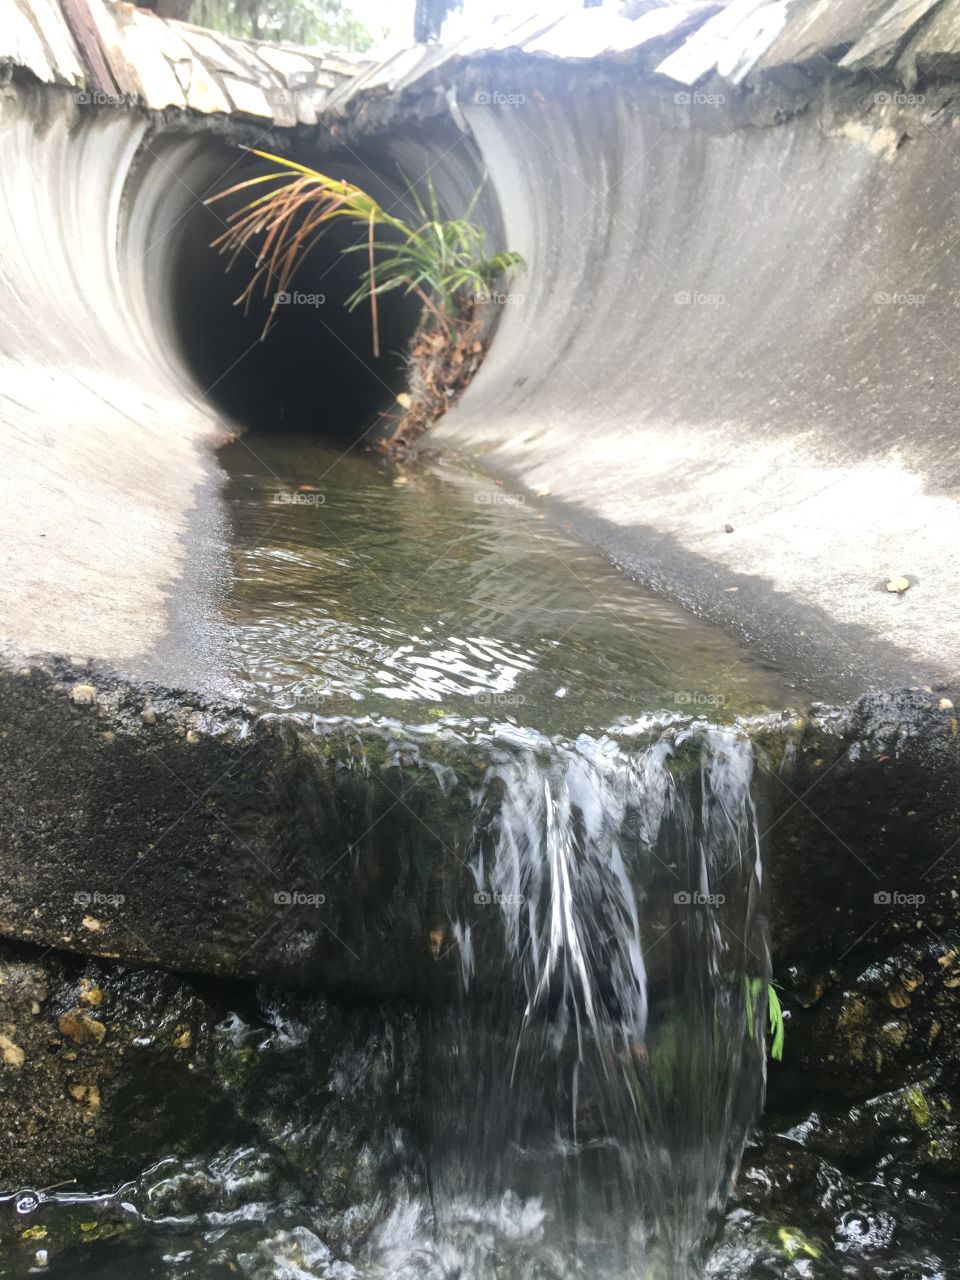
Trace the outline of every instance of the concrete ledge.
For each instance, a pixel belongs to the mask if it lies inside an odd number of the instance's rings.
[[[414,992],[454,977],[460,960],[449,931],[478,887],[467,866],[499,805],[496,766],[521,746],[483,722],[427,730],[296,716],[253,716],[238,708],[121,679],[102,668],[38,661],[5,665],[0,680],[3,846],[0,850],[0,934],[20,941],[183,971],[270,979],[290,985],[378,995]],[[916,692],[866,698],[850,708],[741,722],[757,753],[761,830],[773,871],[774,943],[782,964],[815,952],[845,953],[868,931],[877,944],[917,927],[915,905],[875,901],[876,893],[925,894],[925,919],[936,929],[956,919],[960,844],[960,751],[955,710],[934,695]],[[669,769],[681,788],[701,773],[701,748],[696,733],[682,735]],[[687,728],[682,716],[650,723],[652,737]],[[474,933],[499,929],[497,912]],[[625,853],[629,866],[645,863],[641,852]],[[825,943],[824,903],[829,903],[829,944]]]
[[[443,923],[444,882],[459,883],[473,823],[466,791],[445,798],[429,761],[455,763],[462,779],[482,777],[485,755],[346,724],[319,735],[294,717],[261,717],[153,686],[131,684],[98,667],[36,663],[6,669],[0,681],[3,731],[0,770],[5,837],[1,857],[0,935],[63,950],[153,964],[180,971],[273,979],[290,985],[392,993],[420,988],[431,960],[431,930]]]

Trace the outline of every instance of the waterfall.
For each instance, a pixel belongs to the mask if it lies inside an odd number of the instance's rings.
[[[378,836],[343,864],[342,886],[376,881],[378,900],[411,907],[393,917],[395,930],[412,921],[430,974],[401,999],[353,1004],[266,986],[208,1032],[229,1092],[199,1093],[235,1108],[236,1126],[194,1153],[170,1153],[118,1188],[20,1188],[9,1200],[16,1215],[126,1224],[124,1253],[111,1235],[96,1244],[99,1275],[130,1275],[153,1259],[165,1269],[177,1239],[205,1276],[226,1260],[255,1280],[697,1280],[718,1226],[765,1083],[764,1020],[757,1014],[769,969],[754,753],[743,731],[663,715],[596,736],[550,738],[519,726],[473,721],[411,729],[389,725],[335,728],[303,766],[322,779],[328,758],[349,802],[340,813]],[[367,808],[381,773],[393,798],[400,769],[409,782],[410,832],[378,820],[393,809]],[[326,822],[330,807],[318,781],[317,814]],[[376,878],[384,864],[402,873],[390,882]]]
[[[476,796],[476,827],[467,858],[467,886],[451,906],[449,936],[459,955],[461,998],[435,1009],[427,1052],[426,1108],[435,1207],[441,1224],[479,1202],[541,1215],[543,1245],[563,1262],[559,1274],[688,1276],[699,1274],[702,1252],[722,1212],[751,1123],[761,1107],[766,1070],[762,1018],[754,1018],[746,990],[769,979],[761,851],[752,788],[754,760],[750,742],[738,729],[643,722],[613,736],[553,742],[504,728],[496,737],[485,779]]]

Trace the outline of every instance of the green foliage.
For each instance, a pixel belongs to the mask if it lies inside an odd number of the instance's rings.
[[[478,198],[476,193],[463,219],[442,220],[433,184],[428,182],[428,204],[407,184],[420,221],[414,226],[387,211],[361,187],[269,153],[253,152],[280,167],[274,171],[248,179],[215,196],[209,203],[262,186],[271,187],[228,216],[228,229],[213,245],[236,256],[246,251],[255,259],[256,269],[238,301],[248,305],[261,284],[265,300],[274,295],[263,333],[271,326],[279,301],[305,257],[335,220],[345,218],[366,231],[365,241],[346,247],[343,252],[364,252],[368,264],[347,304],[351,309],[369,298],[371,305],[375,354],[378,350],[376,301],[381,294],[398,289],[417,295],[449,337],[450,324],[468,318],[477,302],[487,298],[494,280],[524,263],[521,254],[507,251],[486,257],[483,230],[469,220]]]
[[[818,1260],[821,1256],[820,1251],[814,1243],[800,1230],[792,1227],[781,1227],[778,1231],[778,1239],[784,1256],[791,1261],[806,1257]]]
[[[782,1006],[774,987],[770,985],[767,990],[768,998],[768,1014],[771,1039],[770,1053],[773,1058],[778,1061],[782,1061],[785,1038],[785,1027]]]
[[[292,42],[302,45],[327,44],[358,52],[368,50],[374,41],[371,33],[353,14],[348,3],[343,0],[193,0],[190,10],[190,21],[239,38]]]
[[[750,1035],[754,1035],[754,1017],[757,1004],[765,985],[767,993],[767,1006],[769,1030],[771,1038],[770,1051],[771,1057],[778,1061],[782,1061],[785,1039],[785,1025],[781,1003],[773,986],[767,983],[761,978],[745,979],[745,988],[748,1024]]]
[[[418,226],[411,226],[398,219],[390,219],[390,224],[401,236],[393,241],[373,241],[374,250],[385,255],[363,273],[360,285],[348,301],[350,309],[368,297],[400,288],[407,293],[420,290],[430,291],[442,316],[456,318],[470,311],[473,303],[487,299],[494,280],[523,265],[523,258],[518,252],[504,251],[489,257],[485,256],[485,237],[483,229],[470,220],[479,192],[475,194],[463,218],[443,221],[432,180],[427,177],[428,205],[409,183],[408,190],[420,219]],[[365,246],[353,245],[344,252],[363,251]]]

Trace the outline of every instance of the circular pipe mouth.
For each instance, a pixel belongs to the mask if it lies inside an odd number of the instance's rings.
[[[278,285],[268,277],[247,306],[236,303],[259,264],[253,246],[234,256],[210,247],[226,228],[228,214],[264,192],[257,187],[211,205],[195,198],[170,232],[165,275],[169,329],[173,346],[204,401],[236,426],[257,431],[316,434],[340,442],[354,442],[374,434],[405,383],[405,355],[419,316],[419,306],[398,292],[381,297],[378,309],[379,357],[374,354],[370,304],[364,302],[349,312],[345,305],[367,263],[365,254],[342,252],[350,245],[366,243],[366,230],[339,219],[308,253],[282,297],[269,330],[263,333]],[[237,158],[237,151],[216,143],[208,146],[191,176],[191,186],[208,198],[270,167],[261,162]],[[374,171],[340,164],[336,175],[363,185],[380,199],[392,203],[397,197]]]
[[[263,333],[277,284],[267,279],[248,307],[236,304],[258,266],[255,246],[233,257],[210,246],[226,229],[229,214],[264,192],[260,186],[209,205],[208,199],[272,167],[215,133],[172,130],[146,140],[127,183],[126,264],[141,264],[126,279],[139,311],[140,328],[185,395],[236,428],[315,435],[346,444],[374,437],[407,381],[407,352],[421,315],[420,301],[398,289],[378,297],[379,356],[375,355],[369,302],[348,311],[345,305],[367,264],[367,253],[343,253],[350,245],[366,246],[367,229],[339,218],[314,245],[297,269],[267,333]],[[425,203],[435,194],[444,216],[461,216],[480,187],[475,216],[495,239],[502,228],[494,192],[483,186],[481,160],[471,140],[445,119],[393,134],[388,132],[336,149],[328,133],[312,130],[286,140],[294,159],[364,188],[384,207],[415,224],[422,220],[408,189],[411,183]]]

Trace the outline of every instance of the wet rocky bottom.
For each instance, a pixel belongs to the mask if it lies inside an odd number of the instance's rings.
[[[422,1008],[402,1002],[348,1006],[329,998],[246,984],[194,979],[4,944],[0,961],[0,1125],[6,1137],[0,1180],[0,1275],[119,1279],[133,1275],[179,1280],[249,1277],[253,1280],[493,1277],[544,1280],[616,1275],[671,1276],[670,1270],[621,1268],[597,1221],[577,1224],[577,1252],[536,1196],[507,1191],[488,1200],[447,1201],[438,1216],[424,1156],[423,1069],[442,1048]],[[946,1280],[960,1268],[960,1137],[955,1108],[955,1069],[950,1058],[934,1058],[919,1081],[902,1065],[903,1084],[873,1094],[856,1057],[885,1032],[851,1011],[843,982],[834,981],[836,1009],[823,1021],[829,1030],[855,1022],[855,1034],[838,1034],[834,1088],[814,1096],[798,1081],[806,1069],[799,1048],[772,1080],[767,1115],[746,1152],[736,1189],[702,1273],[713,1280],[764,1280],[790,1276]],[[894,989],[928,985],[927,1001],[904,1016],[930,1022],[958,954],[931,948],[899,958]],[[812,1053],[822,1027],[797,1005],[807,1030],[791,1028],[790,1039],[808,1034]]]

